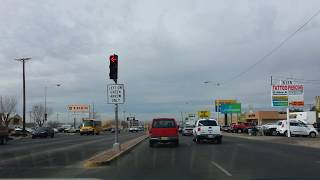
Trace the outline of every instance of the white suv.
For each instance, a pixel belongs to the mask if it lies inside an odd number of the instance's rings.
[[[222,142],[222,135],[220,129],[220,127],[215,119],[201,119],[197,120],[195,127],[193,130],[193,134],[194,138],[193,139],[197,144],[201,142],[203,140],[215,141],[219,144],[223,143]]]
[[[304,122],[295,120],[290,120],[290,134],[295,135],[301,135],[306,136],[315,137],[318,135],[318,131],[311,125],[306,125]],[[278,124],[277,131],[279,134],[287,136],[287,121],[285,120],[280,120],[282,121],[278,121]]]

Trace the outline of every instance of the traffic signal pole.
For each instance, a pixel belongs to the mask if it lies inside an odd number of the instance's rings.
[[[110,79],[114,80],[115,84],[117,84],[118,74],[118,56],[114,54],[112,55],[111,55],[109,59],[110,63],[109,66],[110,70],[109,77]],[[115,137],[115,141],[113,145],[113,150],[117,152],[121,150],[119,140],[119,134],[118,117],[118,103],[115,103]]]

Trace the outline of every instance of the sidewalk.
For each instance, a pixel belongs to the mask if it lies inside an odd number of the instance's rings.
[[[319,148],[320,150],[320,138],[319,136],[315,138],[305,137],[290,137],[290,138],[282,136],[249,136],[246,134],[228,133],[223,133],[223,136],[231,137],[235,137],[240,138],[251,140],[265,141],[273,143],[284,144],[297,146],[301,146],[315,148]]]

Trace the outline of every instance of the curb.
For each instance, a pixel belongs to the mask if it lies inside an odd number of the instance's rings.
[[[83,166],[87,168],[109,165],[112,161],[118,158],[122,155],[130,151],[136,146],[149,137],[149,135],[143,135],[137,138],[133,139],[132,139],[122,144],[121,145],[121,150],[120,152],[116,152],[111,148],[100,153],[96,155],[85,161],[84,162]]]
[[[248,140],[261,141],[277,144],[287,145],[299,147],[304,147],[311,148],[320,149],[320,145],[315,145],[311,142],[306,142],[302,143],[293,139],[282,138],[276,139],[278,138],[270,139],[263,139],[255,138],[255,136],[251,137],[250,136],[234,135],[227,135],[223,134],[224,136],[231,137],[246,139]],[[281,141],[277,141],[278,140],[283,140]],[[312,144],[307,144],[310,143]],[[261,135],[260,137],[262,137]],[[275,139],[276,141],[274,141]]]

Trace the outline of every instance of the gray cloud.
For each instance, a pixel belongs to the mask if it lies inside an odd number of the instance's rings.
[[[269,76],[293,76],[297,78],[312,79],[319,77],[319,27],[320,17],[317,17],[283,47],[265,61],[238,78],[230,82],[225,82],[255,62],[279,43],[318,10],[320,3],[316,1],[176,1],[79,1],[49,1],[3,0],[0,9],[0,67],[0,95],[14,95],[21,99],[21,65],[12,59],[25,56],[34,58],[27,65],[27,83],[28,107],[35,103],[43,101],[44,86],[48,86],[48,103],[57,112],[65,113],[67,103],[90,103],[95,102],[97,110],[107,117],[112,117],[113,106],[106,104],[106,85],[113,82],[108,79],[108,68],[107,59],[110,54],[115,53],[119,54],[119,82],[124,83],[126,87],[126,104],[120,107],[128,112],[139,114],[143,120],[160,115],[180,117],[179,112],[196,111],[200,109],[212,108],[214,98],[238,98],[246,108],[251,103],[260,108],[270,108],[270,97]],[[320,85],[306,85],[306,92],[305,96],[307,103],[312,103],[314,96],[318,94],[317,89]],[[53,85],[63,83],[62,87],[58,88]],[[218,87],[214,84],[219,82],[225,83]],[[206,86],[204,81],[211,81]]]

